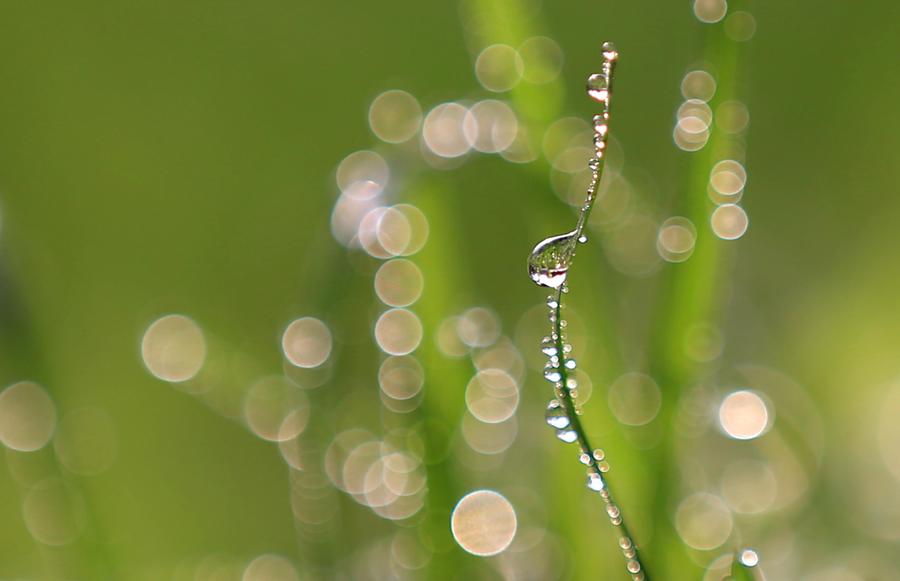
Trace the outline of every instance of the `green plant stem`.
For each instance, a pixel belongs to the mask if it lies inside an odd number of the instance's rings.
[[[630,574],[643,576],[637,578],[649,581],[650,577],[640,557],[632,536],[629,531],[620,509],[614,502],[605,473],[600,469],[599,461],[594,455],[594,450],[581,423],[574,397],[568,387],[569,371],[564,364],[565,354],[564,326],[562,316],[563,286],[556,291],[555,306],[551,308],[552,332],[551,336],[559,361],[557,369],[561,377],[560,381],[561,387],[557,395],[569,421],[569,426],[577,436],[576,441],[582,453],[589,459],[587,465],[589,473],[598,476],[605,485],[599,493],[607,508],[614,507],[617,513],[609,514],[611,523],[620,530],[619,545],[625,555],[628,567],[636,567],[636,571],[629,570]]]
[[[686,178],[685,195],[679,200],[676,209],[698,226],[699,230],[695,248],[690,260],[671,268],[663,280],[659,290],[660,299],[655,317],[655,335],[649,349],[652,373],[664,390],[663,403],[657,421],[669,435],[652,455],[649,463],[652,481],[656,482],[657,491],[651,503],[652,514],[668,514],[682,491],[667,484],[679,481],[675,442],[678,435],[675,426],[678,402],[685,391],[703,375],[704,367],[684,356],[684,340],[693,324],[714,322],[718,317],[721,306],[721,288],[729,256],[729,242],[722,242],[708,229],[699,226],[708,224],[712,204],[707,194],[710,172],[716,162],[730,156],[727,146],[730,139],[714,127],[707,145],[699,151],[689,154],[690,163]],[[727,38],[721,24],[707,26],[705,30],[704,57],[718,77],[716,96],[709,102],[712,107],[737,96],[743,46]],[[686,547],[669,520],[660,519],[655,524],[652,560],[670,570],[682,569],[693,566]],[[730,10],[740,9],[740,1],[736,0],[729,5]]]

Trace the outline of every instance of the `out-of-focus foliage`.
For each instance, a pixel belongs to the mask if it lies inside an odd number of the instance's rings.
[[[730,574],[734,552],[753,546],[767,579],[827,581],[900,578],[900,360],[900,247],[897,243],[900,128],[895,4],[720,1],[660,3],[479,0],[456,2],[6,2],[0,20],[0,494],[0,577],[22,579],[257,581],[348,579],[628,579],[614,533],[573,452],[545,427],[544,408],[553,392],[542,377],[545,294],[528,280],[524,262],[535,241],[570,227],[583,194],[593,108],[583,89],[605,39],[620,50],[607,172],[574,273],[567,313],[586,428],[610,464],[609,480],[653,579],[721,579]]]

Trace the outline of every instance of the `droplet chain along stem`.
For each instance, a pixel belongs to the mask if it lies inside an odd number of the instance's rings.
[[[587,82],[587,91],[589,96],[601,105],[601,111],[593,117],[593,132],[594,152],[588,163],[592,176],[578,219],[576,227],[573,231],[545,239],[536,245],[528,260],[530,278],[539,285],[557,289],[565,283],[567,273],[576,252],[577,245],[587,241],[584,229],[596,198],[605,163],[609,129],[610,111],[610,101],[613,75],[618,54],[610,42],[603,45],[603,62],[601,72],[591,75]]]
[[[581,239],[595,201],[605,165],[609,130],[612,86],[618,55],[617,51],[612,43],[606,42],[603,46],[603,62],[601,66],[601,72],[591,75],[587,82],[587,89],[589,96],[601,104],[601,111],[593,117],[593,130],[594,156],[588,163],[592,176],[588,187],[585,201],[580,212],[575,231],[575,240]]]
[[[552,287],[556,293],[548,298],[551,333],[548,339],[552,348],[544,351],[549,357],[545,377],[554,384],[556,400],[551,402],[548,411],[555,411],[561,405],[568,419],[556,433],[563,441],[576,442],[581,450],[580,461],[588,467],[588,488],[598,493],[604,501],[609,520],[620,532],[618,544],[626,561],[626,569],[634,581],[649,581],[649,576],[644,568],[620,510],[614,502],[604,474],[609,468],[602,450],[592,448],[580,421],[573,391],[578,385],[569,375],[576,363],[566,355],[569,349],[565,341],[565,323],[562,317],[562,299],[567,290],[565,283],[577,244],[587,242],[583,233],[597,194],[604,166],[609,129],[611,88],[618,53],[612,43],[603,44],[603,60],[601,72],[589,76],[587,84],[588,95],[602,106],[600,113],[593,117],[594,154],[588,163],[592,176],[575,230],[568,234],[545,240],[536,247],[529,260],[529,275],[538,285]],[[546,269],[548,256],[551,260],[551,269]]]
[[[549,297],[551,332],[550,339],[557,355],[552,357],[547,369],[558,373],[559,380],[555,382],[555,394],[566,413],[569,423],[565,429],[574,431],[581,454],[580,461],[588,467],[588,488],[598,493],[603,499],[610,522],[620,530],[618,544],[626,560],[626,568],[634,581],[651,581],[641,560],[635,544],[622,515],[612,496],[604,473],[609,470],[604,451],[592,447],[581,424],[575,400],[570,388],[570,369],[566,364],[565,322],[562,316],[562,301],[566,286],[556,289],[556,294]]]

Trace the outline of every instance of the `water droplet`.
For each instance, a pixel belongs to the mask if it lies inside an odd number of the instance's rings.
[[[545,416],[547,424],[556,429],[561,430],[568,428],[570,424],[570,420],[565,410],[557,400],[551,400],[547,407]]]
[[[628,560],[626,567],[629,573],[634,574],[640,572],[641,568],[640,564],[635,560]]]
[[[529,276],[537,285],[558,289],[565,283],[568,269],[574,255],[576,232],[570,232],[566,234],[550,237],[537,244],[530,255],[528,261]]]
[[[574,430],[570,429],[562,429],[557,431],[556,436],[562,441],[566,443],[574,443],[577,439],[577,434]]]
[[[624,536],[619,538],[619,545],[622,550],[627,550],[631,548],[633,544],[630,538]]]
[[[561,381],[562,377],[561,373],[553,369],[550,369],[545,372],[544,376],[546,380],[552,382],[550,383],[555,383]]]
[[[564,364],[567,369],[572,370],[576,368],[577,364],[575,360],[573,359],[567,359]]]
[[[610,470],[610,466],[608,462],[606,461],[602,461],[598,462],[598,468],[601,472],[605,473],[609,471]]]
[[[741,564],[747,567],[756,567],[759,562],[759,558],[758,554],[755,550],[747,548],[743,550],[740,555],[740,560]]]
[[[590,465],[592,461],[590,455],[585,453],[583,453],[579,456],[579,460],[582,464],[586,465]]]
[[[604,73],[596,73],[589,76],[587,83],[587,91],[589,96],[595,100],[602,103],[606,103],[609,98],[609,77]]]
[[[603,461],[605,458],[605,453],[603,450],[598,448],[593,451],[593,456],[596,461]]]
[[[552,357],[557,355],[558,351],[558,350],[555,346],[549,345],[551,346],[545,346],[541,349],[544,354]]]
[[[614,61],[618,59],[618,52],[613,42],[607,41],[602,44],[603,57],[605,61],[610,62]]]
[[[598,492],[604,489],[606,485],[603,479],[599,474],[595,473],[588,474],[587,487],[591,490]]]
[[[578,242],[583,244],[587,242],[588,241],[588,237],[586,235],[582,235],[578,238]]]

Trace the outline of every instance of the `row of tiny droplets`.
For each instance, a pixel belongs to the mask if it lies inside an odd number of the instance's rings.
[[[576,228],[576,237],[579,242],[587,242],[583,231],[597,194],[608,140],[610,113],[610,100],[615,66],[618,59],[618,53],[612,43],[606,41],[602,48],[603,61],[601,67],[601,72],[590,75],[587,81],[587,94],[601,105],[601,112],[593,116],[594,141],[594,156],[587,162],[592,175],[586,194],[586,198],[581,210]]]
[[[565,336],[566,321],[561,318],[561,295],[569,291],[564,285],[556,296],[550,295],[547,300],[552,333],[542,340],[542,351],[548,358],[543,377],[553,384],[556,397],[549,402],[546,412],[546,423],[556,430],[557,437],[565,443],[579,443],[580,452],[579,461],[588,467],[587,488],[598,493],[604,502],[611,524],[620,528],[619,546],[626,560],[626,568],[634,581],[643,581],[645,577],[632,540],[624,524],[620,510],[613,500],[602,475],[611,469],[602,449],[591,449],[586,439],[572,426],[579,420],[569,415],[569,408],[579,415],[581,411],[577,404],[577,380],[568,374],[576,368],[576,361],[568,355],[573,351]],[[568,401],[570,406],[564,404]]]
[[[578,442],[581,452],[579,461],[588,467],[587,488],[598,493],[605,503],[607,514],[612,524],[621,529],[619,545],[626,560],[626,568],[634,581],[643,581],[645,577],[633,542],[624,524],[620,509],[613,501],[603,476],[610,468],[602,449],[591,449],[585,437],[572,427],[579,419],[570,416],[570,410],[579,415],[581,411],[577,403],[577,380],[568,374],[576,368],[576,361],[569,356],[573,348],[565,340],[566,321],[561,318],[561,306],[562,294],[569,292],[564,284],[555,295],[548,296],[549,318],[551,325],[551,334],[542,340],[542,352],[548,356],[544,377],[553,384],[556,397],[549,402],[546,413],[546,422],[556,430],[557,438],[567,443]],[[589,76],[587,86],[588,95],[602,105],[601,112],[593,117],[595,151],[588,163],[593,175],[580,213],[575,235],[578,242],[587,242],[583,231],[598,190],[608,137],[610,110],[611,83],[618,54],[613,44],[608,42],[603,45],[603,60],[601,72]]]

